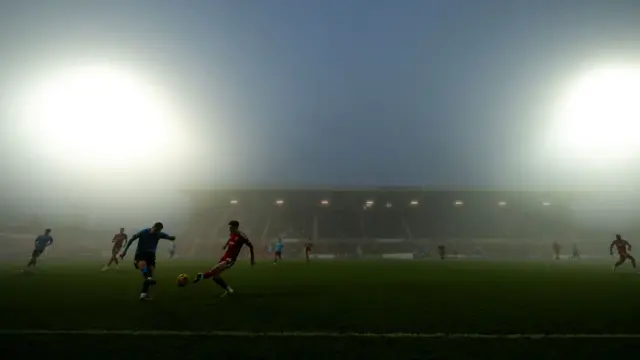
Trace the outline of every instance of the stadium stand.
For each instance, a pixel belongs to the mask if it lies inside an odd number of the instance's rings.
[[[287,240],[289,253],[301,254],[302,243],[311,239],[315,245],[314,253],[350,257],[401,254],[427,255],[434,252],[438,245],[445,245],[451,256],[485,257],[500,256],[550,256],[550,245],[552,241],[570,239],[575,232],[571,219],[570,196],[563,193],[475,191],[432,191],[409,188],[375,188],[371,189],[283,189],[196,191],[188,193],[194,205],[187,238],[207,240],[194,241],[190,250],[191,255],[207,253],[224,241],[226,234],[226,221],[233,218],[240,221],[245,232],[263,249],[280,237]],[[215,230],[215,236],[210,235],[212,226]]]

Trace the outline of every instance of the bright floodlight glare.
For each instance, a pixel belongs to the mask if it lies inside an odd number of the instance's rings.
[[[414,200],[410,202],[410,205],[414,205],[414,206],[419,204],[419,202],[415,200]]]
[[[497,204],[500,206],[505,206],[508,204],[506,202],[502,201],[501,201]]]
[[[454,205],[457,206],[461,206],[465,203],[462,202],[464,201],[458,200],[454,202]]]
[[[369,200],[365,202],[365,205],[370,207],[371,206],[375,203],[371,200]]]
[[[387,202],[385,206],[388,208],[391,208],[392,206],[393,205],[389,202]]]
[[[162,98],[152,86],[141,81],[132,75],[108,66],[89,66],[78,68],[72,68],[43,81],[26,104],[27,121],[36,138],[36,144],[45,144],[48,152],[67,162],[83,162],[100,167],[112,165],[123,166],[135,166],[152,159],[162,158],[167,152],[162,153],[161,142],[170,140],[173,145],[172,152],[176,151],[176,142],[178,135],[173,127],[174,115],[167,104],[167,99]]]
[[[554,150],[573,157],[622,158],[640,154],[640,142],[637,138],[640,128],[640,102],[638,97],[640,93],[640,65],[636,66],[623,66],[594,69],[585,74],[570,86],[568,93],[559,105],[555,126],[552,133],[553,145],[560,148]]]
[[[285,203],[284,202],[283,200],[277,200],[276,203],[277,205],[281,205]]]
[[[238,204],[238,201],[236,200],[231,200],[230,203],[231,204],[236,205],[234,204]]]
[[[329,201],[327,200],[322,200],[321,203],[323,205],[328,205],[329,203]]]
[[[542,205],[545,206],[549,206],[552,204],[548,202],[543,202]]]

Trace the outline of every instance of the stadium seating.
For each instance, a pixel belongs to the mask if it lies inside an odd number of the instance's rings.
[[[193,219],[207,217],[218,224],[214,238],[223,240],[226,235],[225,221],[232,218],[240,220],[243,228],[255,242],[265,247],[279,237],[286,238],[290,244],[287,251],[301,254],[302,243],[310,239],[314,241],[316,253],[370,254],[400,253],[433,253],[438,245],[445,245],[453,253],[470,256],[489,256],[493,253],[502,254],[510,253],[511,243],[516,249],[512,253],[536,252],[528,248],[527,241],[537,241],[542,252],[548,255],[552,241],[565,238],[574,232],[566,197],[551,193],[483,192],[475,191],[452,192],[400,188],[396,189],[322,189],[219,191],[206,195],[199,193],[190,195],[194,200]],[[198,237],[213,237],[203,233]],[[211,231],[205,227],[201,231]]]

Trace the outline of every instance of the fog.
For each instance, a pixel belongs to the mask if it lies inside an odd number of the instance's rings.
[[[638,189],[640,149],[637,144],[640,80],[637,3],[588,1],[577,14],[573,3],[557,1],[534,5],[510,1],[342,2],[206,2],[189,5],[158,0],[153,6],[123,0],[79,5],[69,2],[13,2],[0,15],[0,41],[4,55],[0,62],[0,169],[0,208],[4,258],[20,259],[28,255],[34,237],[50,227],[56,240],[50,256],[80,252],[97,256],[109,251],[111,235],[123,226],[130,234],[160,220],[181,239],[180,257],[208,253],[201,246],[224,239],[226,221],[237,217],[259,243],[265,246],[279,236],[347,247],[349,253],[419,252],[447,241],[461,254],[501,258],[477,243],[521,242],[524,254],[545,254],[553,241],[604,244],[617,232],[632,238],[640,236],[635,221],[640,213]],[[365,208],[370,197],[376,206]]]

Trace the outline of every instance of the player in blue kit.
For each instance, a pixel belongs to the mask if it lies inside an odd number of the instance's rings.
[[[148,293],[151,286],[156,284],[156,280],[152,279],[156,263],[156,252],[159,240],[163,239],[175,241],[176,237],[162,232],[163,228],[163,223],[157,222],[150,228],[142,230],[133,236],[128,242],[124,250],[120,256],[121,259],[126,256],[127,251],[134,241],[138,240],[136,251],[134,258],[134,266],[141,271],[144,280],[140,296],[140,300],[152,300]]]
[[[279,259],[281,262],[282,258],[282,253],[284,246],[280,237],[274,246],[274,263],[275,265],[278,261]]]
[[[44,234],[38,236],[35,241],[35,244],[31,259],[26,267],[28,268],[32,266],[35,267],[37,262],[37,258],[44,252],[47,247],[53,244],[53,239],[51,235],[51,229],[46,229]]]

